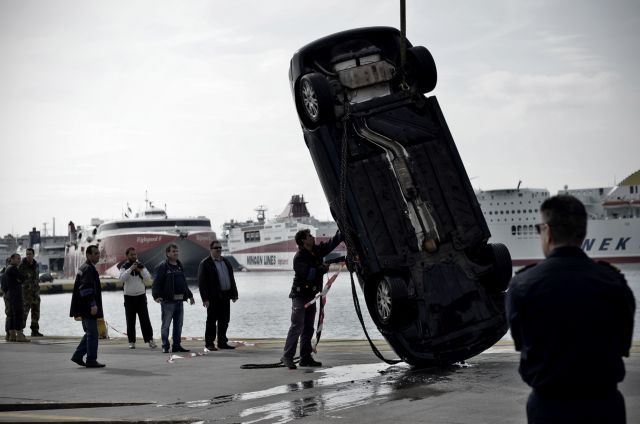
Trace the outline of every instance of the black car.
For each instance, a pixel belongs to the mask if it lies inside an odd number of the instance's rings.
[[[490,233],[443,114],[435,97],[424,97],[436,86],[437,74],[433,58],[426,48],[403,41],[399,30],[387,27],[371,27],[340,32],[308,44],[295,53],[290,64],[289,79],[304,137],[334,217],[345,237],[350,260],[349,268],[357,274],[370,314],[380,331],[399,356],[408,363],[425,366],[451,363],[469,358],[491,346],[507,332],[504,308],[504,294],[512,274],[511,258],[505,245],[487,243]]]

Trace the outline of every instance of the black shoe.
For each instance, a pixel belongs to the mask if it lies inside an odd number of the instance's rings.
[[[107,366],[104,364],[100,363],[96,361],[91,361],[93,362],[87,362],[86,365],[87,368],[101,368]]]
[[[163,345],[162,352],[165,353],[169,353],[169,349],[168,347],[164,347]]]
[[[85,367],[87,366],[83,359],[81,358],[72,357],[71,360],[73,362],[79,365],[80,366]]]
[[[220,344],[219,342],[218,347],[218,349],[235,349],[235,346],[231,346],[225,343],[226,344]]]
[[[215,351],[219,350],[213,345],[209,345],[211,346],[205,346],[206,349],[210,351]]]
[[[191,350],[187,349],[186,349],[180,346],[176,347],[173,347],[172,352],[188,352]]]
[[[321,367],[323,363],[314,360],[311,356],[307,358],[301,358],[299,364],[300,366],[305,367]]]
[[[43,337],[43,334],[40,333],[36,330],[32,330],[31,333],[31,337]]]
[[[291,370],[296,369],[297,367],[293,360],[294,359],[288,358],[283,356],[281,359],[281,362],[287,367]]]

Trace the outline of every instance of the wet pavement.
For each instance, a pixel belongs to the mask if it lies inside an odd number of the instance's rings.
[[[82,369],[68,360],[79,339],[46,337],[27,344],[0,342],[0,378],[3,384],[0,399],[0,422],[96,422],[285,423],[300,420],[311,423],[329,422],[456,423],[525,423],[525,404],[529,390],[517,374],[518,356],[508,344],[500,345],[464,363],[442,369],[414,369],[405,364],[389,365],[379,361],[371,352],[367,343],[360,341],[322,341],[317,359],[323,362],[323,367],[292,370],[281,368],[240,369],[243,364],[271,364],[279,362],[283,340],[247,340],[234,351],[205,352],[199,339],[186,341],[183,346],[193,349],[190,354],[170,355],[145,347],[129,350],[125,339],[111,339],[100,343],[99,360],[108,366],[102,369]],[[627,378],[620,388],[626,399],[628,422],[640,422],[640,344],[636,342],[632,356],[626,360]],[[393,354],[381,340],[379,346],[386,357],[393,358]]]

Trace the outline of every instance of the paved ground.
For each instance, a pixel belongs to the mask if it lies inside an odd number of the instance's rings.
[[[43,338],[28,344],[0,343],[0,422],[195,422],[218,423],[284,423],[299,419],[306,423],[334,422],[441,423],[526,423],[524,408],[528,392],[517,373],[518,356],[509,345],[498,346],[468,361],[469,366],[438,370],[415,370],[405,365],[389,366],[377,360],[364,341],[322,341],[318,358],[326,366],[319,369],[301,368],[294,370],[279,368],[246,370],[239,367],[245,363],[278,363],[283,344],[283,340],[246,340],[247,344],[233,351],[219,351],[192,357],[177,357],[171,361],[171,356],[142,346],[130,351],[124,338],[101,341],[98,359],[108,365],[102,369],[80,368],[68,360],[79,339],[61,338]],[[640,344],[636,343],[633,354],[627,361],[627,378],[620,388],[626,398],[628,423],[640,423]],[[185,342],[186,346],[202,354],[202,341]],[[393,356],[389,350],[382,350],[389,357]]]

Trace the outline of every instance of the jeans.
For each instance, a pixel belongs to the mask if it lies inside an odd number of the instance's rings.
[[[145,293],[137,296],[124,295],[124,303],[128,340],[131,344],[136,342],[136,315],[139,317],[140,325],[144,341],[147,343],[153,339],[153,332],[149,317],[147,305],[147,298]]]
[[[162,318],[161,331],[162,345],[164,349],[169,347],[169,330],[172,320],[173,322],[173,349],[181,347],[181,334],[183,323],[184,310],[183,307],[183,301],[179,300],[164,300],[161,304],[161,314]]]
[[[315,302],[306,309],[303,307],[307,301],[302,298],[292,298],[292,303],[291,324],[284,347],[284,357],[291,359],[295,356],[298,340],[300,340],[300,354],[301,358],[307,358],[311,357],[312,349],[311,342],[314,330],[314,320],[316,312],[316,306]]]
[[[97,318],[82,318],[82,326],[85,333],[74,353],[72,358],[82,359],[86,353],[86,363],[96,362],[97,358],[98,344],[98,331]]]

